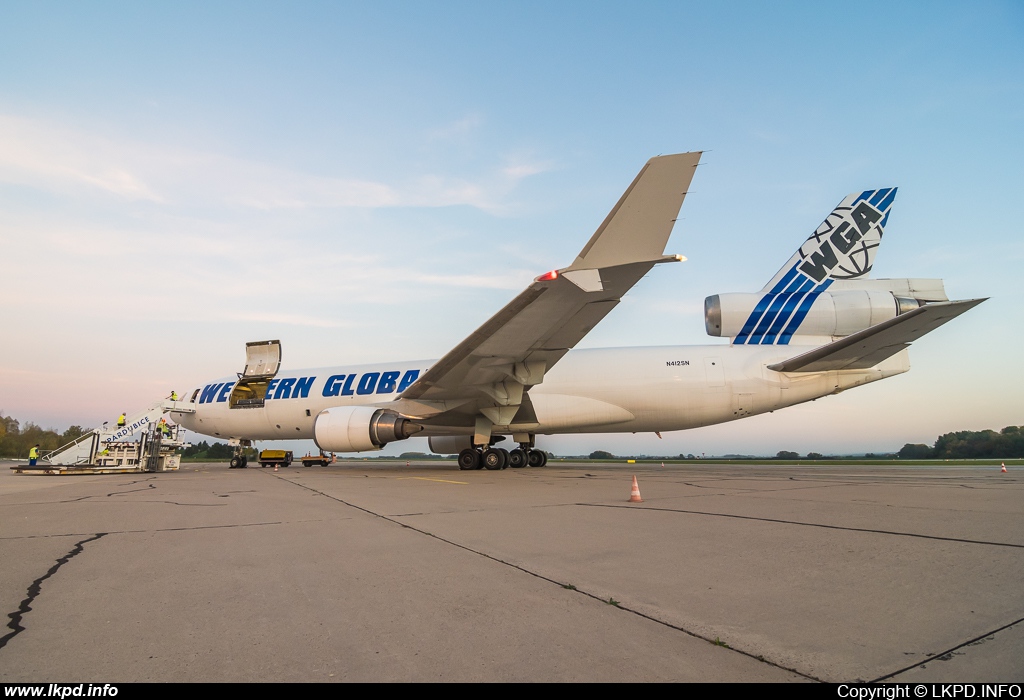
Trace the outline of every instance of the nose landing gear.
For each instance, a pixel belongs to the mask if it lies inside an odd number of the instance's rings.
[[[251,446],[251,440],[240,440],[234,447],[234,452],[229,464],[229,468],[234,469],[247,467],[247,457],[245,453],[245,448]]]

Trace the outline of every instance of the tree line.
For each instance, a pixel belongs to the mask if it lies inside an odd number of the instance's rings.
[[[34,445],[38,444],[42,453],[58,449],[90,431],[74,424],[61,433],[51,429],[45,429],[31,422],[27,422],[22,426],[18,420],[0,413],[0,458],[27,458],[30,450]],[[229,459],[233,456],[233,448],[225,443],[217,442],[210,444],[204,441],[186,448],[182,453],[183,457],[214,460]],[[251,456],[255,456],[255,451],[249,450]]]
[[[72,425],[61,434],[51,429],[44,429],[29,421],[23,426],[13,417],[5,416],[0,412],[0,457],[24,458],[28,456],[30,449],[38,443],[42,452],[56,449],[78,438],[89,431],[80,426]]]
[[[216,442],[208,444],[205,440],[199,443],[191,445],[183,450],[181,454],[183,458],[194,459],[197,461],[212,461],[232,458],[234,453],[234,448],[226,443]]]
[[[1008,426],[997,432],[993,430],[952,432],[941,435],[932,446],[906,443],[896,454],[867,454],[863,458],[937,459],[1024,458],[1024,426]],[[27,422],[23,427],[19,421],[0,412],[0,457],[26,458],[31,447],[38,444],[42,452],[58,449],[89,431],[73,424],[62,433]],[[204,441],[183,450],[182,456],[187,458],[228,459],[233,455],[233,448],[222,442],[208,443]],[[591,459],[617,459],[615,455],[598,449],[589,455]],[[781,459],[803,459],[797,452],[781,451],[774,458]],[[810,452],[805,459],[829,459],[820,453]],[[692,454],[680,454],[676,459],[696,459]]]
[[[1024,426],[1008,426],[997,432],[993,430],[973,431],[961,431],[943,434],[936,441],[933,446],[922,444],[907,444],[899,451],[898,456],[903,459],[961,459],[984,458],[1024,458]]]

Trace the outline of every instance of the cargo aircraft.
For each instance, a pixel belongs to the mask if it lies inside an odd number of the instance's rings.
[[[282,350],[278,341],[248,343],[245,371],[208,382],[185,392],[171,413],[177,422],[195,432],[231,440],[238,446],[232,467],[246,466],[242,447],[256,440],[313,439],[323,452],[349,453],[376,450],[414,435],[428,437],[432,452],[457,454],[460,469],[544,466],[546,454],[536,447],[536,436],[571,433],[665,432],[711,425],[784,408],[908,371],[908,344],[985,300],[948,301],[941,279],[873,279],[869,276],[896,193],[895,188],[865,190],[846,197],[759,292],[716,294],[705,299],[706,333],[730,340],[729,344],[572,350],[653,266],[685,259],[663,252],[702,153],[696,152],[656,157],[649,160],[570,266],[543,273],[509,303],[440,359],[279,372]],[[508,437],[517,445],[509,451],[497,445]]]

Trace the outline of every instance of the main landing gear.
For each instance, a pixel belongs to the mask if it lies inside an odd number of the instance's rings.
[[[460,470],[475,470],[483,468],[490,470],[500,470],[509,467],[516,468],[529,467],[542,467],[546,465],[547,457],[545,452],[527,447],[520,447],[509,451],[502,448],[489,447],[488,449],[476,448],[465,449],[459,454],[458,461]]]

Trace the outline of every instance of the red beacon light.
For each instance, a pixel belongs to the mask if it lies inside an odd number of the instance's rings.
[[[551,281],[557,279],[559,275],[559,271],[556,269],[539,276],[535,280],[536,282],[547,281]]]

